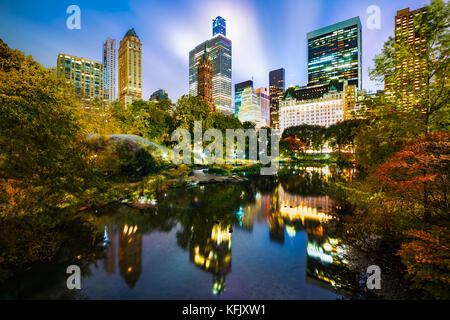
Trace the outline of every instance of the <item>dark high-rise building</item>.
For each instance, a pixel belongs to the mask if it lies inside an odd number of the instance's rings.
[[[311,32],[307,33],[308,53],[308,85],[327,83],[331,80],[337,79],[342,80],[348,80],[348,85],[356,85],[358,89],[361,89],[361,83],[362,77],[361,68],[362,64],[361,43],[361,23],[359,17],[355,17]]]
[[[269,84],[270,106],[270,127],[274,129],[279,129],[279,117],[278,113],[279,109],[279,97],[284,94],[285,86],[285,71],[283,67],[279,69],[275,70],[269,72]]]
[[[197,65],[198,61],[204,53],[205,47],[206,47],[209,58],[213,66],[213,71],[212,86],[214,103],[217,110],[225,114],[233,114],[232,101],[232,42],[224,36],[225,31],[215,33],[213,23],[213,32],[214,36],[209,40],[207,40],[197,46],[189,52],[189,95],[198,96],[198,84]],[[223,20],[223,24],[218,24],[225,29],[225,20],[218,16],[215,20],[219,21]]]
[[[152,101],[159,101],[163,100],[168,99],[168,95],[167,93],[164,89],[160,89],[152,93],[149,100]]]
[[[213,21],[213,36],[215,36],[217,34],[221,34],[224,36],[226,36],[226,25],[225,18],[224,20],[221,16],[217,16]]]

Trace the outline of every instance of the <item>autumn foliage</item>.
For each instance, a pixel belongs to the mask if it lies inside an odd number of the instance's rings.
[[[441,132],[430,134],[419,139],[412,141],[399,152],[395,153],[390,159],[378,167],[375,173],[375,177],[382,187],[385,192],[398,199],[410,202],[411,205],[415,205],[421,207],[425,213],[437,215],[447,219],[450,211],[448,195],[449,186],[450,158],[450,134],[446,132]]]

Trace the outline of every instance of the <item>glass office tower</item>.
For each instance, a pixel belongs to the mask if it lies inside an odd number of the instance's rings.
[[[213,20],[213,36],[215,36],[217,34],[221,34],[224,36],[226,36],[226,24],[225,19],[223,19],[220,15]]]
[[[274,129],[279,129],[279,99],[283,94],[285,90],[285,71],[284,67],[279,69],[270,71],[269,74],[269,84],[270,106],[270,127]]]
[[[189,93],[194,96],[198,96],[198,83],[197,64],[202,55],[204,54],[205,48],[213,66],[213,77],[212,81],[213,93],[213,98],[216,110],[226,114],[233,114],[232,99],[232,63],[231,48],[232,42],[221,33],[217,33],[209,40],[205,41],[197,46],[189,52]],[[214,33],[214,23],[213,25],[213,35]]]
[[[256,128],[260,128],[264,126],[265,122],[263,118],[261,110],[261,106],[259,103],[258,96],[256,92],[253,87],[253,81],[249,80],[235,85],[235,109],[239,110],[235,114],[242,123],[247,121],[255,123]]]
[[[307,33],[308,53],[308,85],[327,83],[331,80],[337,79],[342,80],[348,80],[350,85],[356,85],[358,89],[361,89],[361,83],[362,77],[361,68],[362,64],[361,45],[361,23],[359,17],[356,17]]]
[[[242,102],[242,94],[244,90],[244,89],[248,87],[253,88],[253,82],[250,80],[235,84],[235,102],[234,113],[235,117],[238,117],[240,106],[241,108]]]

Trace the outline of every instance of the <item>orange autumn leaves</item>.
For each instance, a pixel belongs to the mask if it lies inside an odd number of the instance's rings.
[[[450,172],[450,134],[446,132],[440,132],[438,133],[430,134],[422,138],[412,141],[399,152],[395,153],[390,159],[378,167],[375,173],[375,177],[385,191],[396,197],[415,202],[422,202],[424,198],[424,191],[429,199],[429,205],[442,209],[448,209],[448,172]]]

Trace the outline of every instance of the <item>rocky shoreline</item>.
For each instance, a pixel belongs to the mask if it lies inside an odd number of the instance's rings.
[[[238,183],[246,181],[248,181],[248,179],[243,177],[233,176],[222,176],[205,173],[204,172],[199,170],[200,171],[195,172],[194,175],[188,178],[187,181],[191,186],[194,185],[202,185],[218,183]]]

